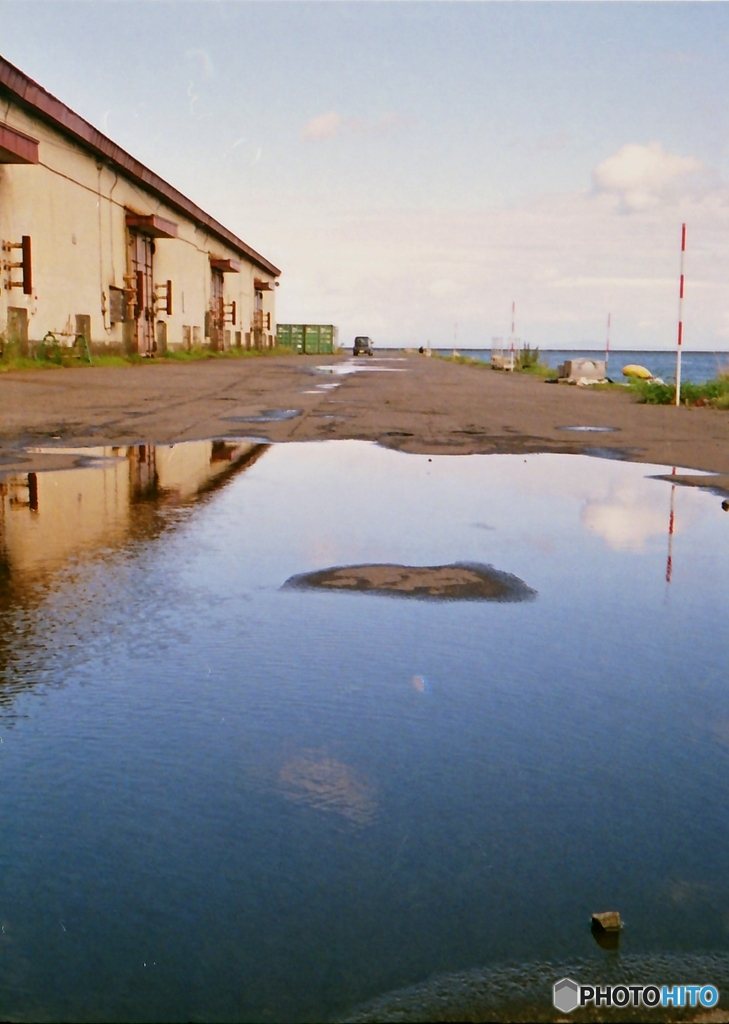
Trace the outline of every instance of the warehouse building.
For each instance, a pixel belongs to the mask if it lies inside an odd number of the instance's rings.
[[[43,341],[65,345],[88,344],[91,350],[151,356],[168,350],[207,347],[213,350],[273,347],[275,335],[275,289],[280,270],[246,243],[4,59],[0,58],[0,237],[2,241],[2,287],[0,291],[0,344],[32,354]]]

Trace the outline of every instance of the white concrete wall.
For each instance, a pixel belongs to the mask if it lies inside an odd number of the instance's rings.
[[[109,323],[109,286],[123,288],[127,265],[126,208],[140,214],[156,214],[178,224],[178,239],[155,239],[154,282],[173,281],[173,314],[158,317],[167,323],[168,344],[173,348],[183,345],[183,326],[195,327],[204,342],[205,312],[209,308],[211,285],[210,256],[235,259],[241,263],[241,274],[225,273],[225,302],[236,301],[237,324],[226,324],[234,343],[236,330],[250,333],[254,303],[253,278],[271,282],[273,276],[240,255],[237,251],[152,195],[40,120],[11,104],[5,118],[8,125],[39,140],[40,165],[0,165],[0,238],[17,243],[23,234],[32,236],[33,295],[24,295],[22,288],[0,289],[0,335],[7,331],[8,306],[28,310],[30,342],[40,342],[48,330],[71,341],[77,313],[91,316],[91,341],[96,345],[124,346],[124,325]],[[275,335],[275,291],[264,292],[264,310],[272,312],[271,334]],[[5,259],[20,260],[20,250],[2,254]],[[21,280],[20,270],[12,271],[13,280]]]

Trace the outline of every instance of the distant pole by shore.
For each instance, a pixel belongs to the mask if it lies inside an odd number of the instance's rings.
[[[610,341],[611,313],[608,313],[607,318],[606,348],[605,351],[605,373],[607,377],[609,363]]]

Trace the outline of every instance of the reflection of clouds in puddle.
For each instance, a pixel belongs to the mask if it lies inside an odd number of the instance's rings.
[[[281,768],[278,775],[279,788],[285,797],[295,803],[306,805],[314,809],[337,814],[362,827],[373,822],[377,807],[374,788],[351,767],[333,758],[323,756],[313,751],[309,751],[286,762]]]
[[[666,535],[668,527],[668,517],[667,492],[657,489],[654,494],[644,487],[638,488],[628,486],[612,489],[607,497],[600,499],[588,499],[581,510],[581,522],[589,531],[603,538],[611,549],[621,551],[643,552],[646,542],[653,537]],[[675,532],[679,533],[685,523],[676,523]]]
[[[465,559],[500,563],[508,570],[518,571],[513,551],[552,559],[563,558],[567,549],[575,552],[580,544],[604,546],[609,551],[653,556],[668,534],[671,485],[651,477],[667,467],[601,460],[582,455],[543,454],[524,458],[512,455],[430,456],[396,454],[366,441],[320,443],[316,451],[307,449],[306,480],[297,448],[269,453],[268,459],[285,459],[287,472],[301,479],[301,507],[307,508],[305,488],[315,476],[317,530],[301,532],[299,555],[289,572],[329,565],[375,563],[422,564],[433,558],[434,550],[443,563]],[[704,494],[685,488],[675,490],[675,532],[682,541],[706,515]],[[509,550],[508,565],[498,552]],[[354,507],[358,528],[352,529]]]

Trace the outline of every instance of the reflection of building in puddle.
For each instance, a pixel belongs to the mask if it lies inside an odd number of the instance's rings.
[[[218,440],[212,441],[187,442],[168,446],[157,446],[154,450],[154,461],[157,493],[184,501],[209,488],[234,468],[251,462],[254,451],[259,455],[262,451],[261,446],[253,442],[230,442]]]
[[[82,551],[119,544],[129,534],[134,503],[151,499],[177,502],[189,499],[211,487],[233,469],[249,463],[265,449],[251,442],[232,442],[207,440],[166,446],[143,445],[82,449],[36,449],[34,454],[73,454],[80,462],[73,468],[8,475],[0,481],[0,558],[8,570],[32,571],[58,563]]]
[[[130,497],[130,467],[122,460],[106,461],[97,469],[76,469],[13,475],[0,480],[0,545],[10,570],[32,571],[63,560],[82,548],[116,544],[122,540],[128,529]]]
[[[355,770],[339,761],[310,752],[288,761],[281,767],[278,777],[280,790],[287,799],[299,804],[303,804],[318,810],[335,813],[358,825],[368,825],[374,820],[376,805],[374,789]]]

